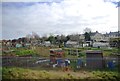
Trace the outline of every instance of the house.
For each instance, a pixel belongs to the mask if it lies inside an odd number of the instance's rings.
[[[88,47],[90,45],[87,43],[83,43],[83,47]]]
[[[50,41],[45,41],[43,45],[46,46],[51,46],[51,45]]]
[[[22,47],[22,44],[17,43],[15,47],[18,48]]]
[[[12,46],[11,40],[8,40],[6,44],[8,48],[9,47],[13,47]]]
[[[104,37],[104,41],[109,42],[109,34],[107,33],[105,34],[103,34],[105,38]]]
[[[67,41],[66,43],[66,47],[79,47],[79,43],[76,41]]]
[[[32,45],[30,43],[26,43],[25,46],[26,47],[30,47]]]
[[[111,32],[104,34],[105,38],[107,39],[111,47],[116,47],[117,46],[116,41],[112,40],[115,39],[119,38],[120,34],[119,31],[117,32]]]
[[[83,45],[85,37],[84,34],[73,34],[73,35],[70,35],[70,39],[68,43],[70,44],[70,43],[72,43],[71,45],[71,47],[82,47]],[[77,45],[75,45],[75,41]],[[73,43],[74,42],[74,43]],[[74,45],[73,45],[74,44]]]
[[[8,48],[12,47],[12,43],[11,40],[2,40],[1,43],[2,47],[4,47]]]
[[[106,41],[105,40],[107,41],[104,35],[100,33],[97,31],[95,32],[90,33],[91,38],[93,41],[94,42]]]
[[[119,32],[111,32],[107,35],[109,35],[109,38],[118,38],[119,34]]]
[[[78,34],[72,34],[74,35],[70,35],[70,41],[79,41],[80,39],[80,35]]]
[[[79,37],[79,39],[82,41],[80,42],[84,42],[85,37],[82,33]]]
[[[118,38],[120,34],[118,33],[120,32],[110,32],[102,35],[106,36],[104,37],[107,38],[109,40],[111,38]]]

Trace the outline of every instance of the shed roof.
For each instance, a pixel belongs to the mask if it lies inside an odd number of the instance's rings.
[[[66,45],[67,44],[77,44],[79,42],[75,41],[67,41]]]
[[[50,51],[61,50],[63,49],[61,48],[57,48],[53,49],[50,49]]]
[[[102,54],[102,51],[100,50],[88,50],[87,49],[86,54]]]

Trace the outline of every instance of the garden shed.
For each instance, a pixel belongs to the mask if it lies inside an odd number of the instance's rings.
[[[87,68],[94,69],[102,69],[103,67],[103,55],[102,51],[98,50],[97,51],[89,50],[87,51],[86,52],[86,64]]]
[[[60,48],[56,49],[50,49],[50,62],[54,64],[56,63],[57,59],[62,58],[64,58],[64,51]]]

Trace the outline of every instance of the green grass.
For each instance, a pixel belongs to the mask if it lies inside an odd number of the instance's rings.
[[[92,72],[95,78],[96,77],[102,79],[106,79],[113,80],[111,79],[118,80],[119,79],[118,74],[118,72],[106,71],[100,72],[102,71],[94,71]]]
[[[15,55],[20,56],[29,55],[33,55],[34,56],[35,55],[45,57],[49,57],[49,49],[51,48],[47,47],[38,47],[36,46],[35,48],[31,47],[32,48],[24,48],[26,47],[18,48],[13,48],[9,49],[14,51],[7,53],[3,53],[3,55]]]
[[[33,48],[12,48],[10,49],[15,51],[7,54],[3,54],[6,55],[7,55],[11,54],[20,56],[21,55],[29,55],[29,54],[33,55],[37,55],[43,57],[49,57],[50,51],[49,53],[49,49],[52,49],[56,47],[40,47],[36,46],[33,50]],[[98,48],[88,47],[78,48],[78,49],[80,52],[79,57],[77,56],[69,55],[67,50],[74,49],[72,50],[76,50],[76,48],[64,48],[63,46],[62,50],[63,49],[65,53],[65,57],[68,58],[85,58],[86,56],[85,51],[88,50],[99,50],[103,51],[103,56],[110,56],[114,53],[118,53],[118,50],[120,49],[114,48],[110,49],[106,48]]]
[[[85,58],[86,56],[85,51],[88,50],[95,50],[93,51],[98,50],[104,51],[103,52],[103,56],[110,56],[114,54],[114,53],[118,53],[118,50],[120,49],[116,48],[109,49],[107,48],[100,48],[88,47],[84,47],[82,48],[78,48],[79,51],[80,49],[81,54],[79,54],[79,57],[81,57]],[[68,56],[68,58],[72,56],[73,55],[68,55],[67,49],[68,50],[72,49],[73,50],[77,48],[62,48],[65,50],[66,56],[67,58]],[[75,55],[74,58],[76,58]]]
[[[117,72],[107,71],[86,71],[80,70],[75,72],[71,71],[67,72],[63,72],[62,70],[56,70],[58,71],[52,70],[47,71],[45,70],[39,70],[41,69],[37,70],[26,69],[20,68],[5,68],[4,66],[3,71],[3,79],[62,79],[60,80],[69,79],[89,79],[87,78],[92,79],[105,79],[109,80],[108,79],[110,80],[115,79],[113,80],[118,80],[119,76],[118,78],[118,74]]]
[[[19,56],[26,55],[31,55],[32,53],[32,55],[37,53],[33,51],[35,50],[18,50],[14,52],[17,53],[15,54]]]

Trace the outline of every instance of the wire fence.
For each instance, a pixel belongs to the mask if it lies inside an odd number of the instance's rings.
[[[119,69],[118,67],[119,63],[118,62],[118,58],[112,58],[106,57],[104,58],[80,58],[76,59],[68,58],[68,59],[70,62],[69,66],[73,68],[74,69],[108,69],[115,70]],[[53,64],[50,64],[50,59],[46,58],[32,57],[2,57],[2,66],[5,67],[26,67],[28,68],[40,66],[44,68],[46,67],[44,66],[48,66],[48,68],[53,66]],[[64,59],[58,58],[60,59],[56,59],[56,67],[61,67],[62,63],[64,63],[65,59]]]

